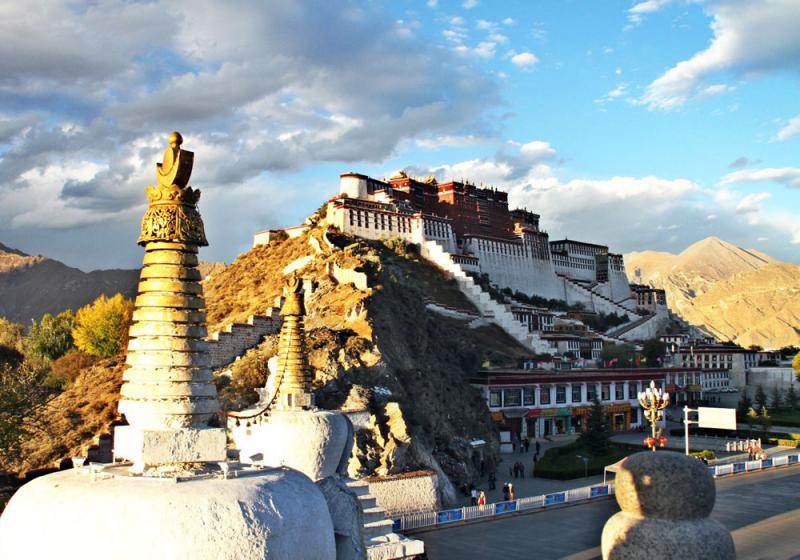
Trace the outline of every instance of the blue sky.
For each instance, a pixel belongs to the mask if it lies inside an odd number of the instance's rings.
[[[353,169],[381,177],[401,168],[420,175],[469,179],[509,190],[513,204],[536,210],[550,235],[606,243],[616,252],[651,249],[675,252],[711,234],[792,262],[800,262],[800,3],[795,0],[648,0],[640,2],[433,0],[383,2],[53,2],[4,4],[0,19],[0,242],[30,253],[43,253],[84,269],[138,266],[142,252],[133,244],[144,205],[143,188],[151,182],[168,131],[178,128],[196,153],[193,185],[204,190],[200,205],[211,244],[202,258],[229,261],[249,246],[253,231],[296,224],[337,191],[338,174]]]

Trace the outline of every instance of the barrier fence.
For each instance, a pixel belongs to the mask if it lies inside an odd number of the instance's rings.
[[[613,495],[615,491],[613,482],[608,484],[589,486],[531,497],[520,498],[512,501],[503,501],[481,506],[471,506],[439,511],[408,514],[393,520],[393,532],[400,532],[428,527],[446,526],[457,523],[461,523],[483,518],[489,518],[557,505],[581,502]],[[726,464],[707,467],[713,478],[755,471],[782,466],[800,464],[800,453],[766,459]]]
[[[506,515],[538,508],[545,508],[550,506],[585,501],[614,494],[614,484],[601,485],[590,486],[532,497],[521,498],[511,501],[504,501],[483,505],[465,507],[434,512],[426,512],[406,515],[393,520],[393,532],[399,532],[427,527],[445,526],[450,524]]]

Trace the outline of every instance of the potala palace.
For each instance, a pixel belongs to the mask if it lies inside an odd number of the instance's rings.
[[[612,341],[653,339],[669,316],[664,291],[627,282],[622,254],[611,253],[606,245],[567,239],[551,241],[547,232],[540,227],[540,215],[524,209],[509,209],[507,192],[458,181],[440,183],[433,177],[415,179],[401,171],[385,181],[352,172],[340,175],[339,193],[328,201],[325,221],[342,232],[369,239],[399,238],[419,246],[421,254],[454,277],[462,290],[481,312],[535,351],[545,353],[573,351],[578,356],[581,342],[566,340],[557,331],[576,331],[576,321],[554,314],[544,305],[534,305],[520,301],[520,295],[546,300],[557,300],[590,313],[613,314],[628,319],[625,323],[604,333],[585,332],[584,338]],[[491,288],[512,294],[503,305],[494,301],[479,283],[488,278]],[[254,244],[268,243],[273,229],[255,234]],[[595,344],[585,357],[597,359],[602,343]],[[286,230],[290,235],[302,233],[304,225]]]

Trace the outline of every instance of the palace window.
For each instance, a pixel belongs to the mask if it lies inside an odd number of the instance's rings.
[[[566,404],[566,385],[556,385],[556,404]]]
[[[514,406],[521,406],[521,389],[504,389],[504,401],[503,406],[507,407]]]
[[[581,402],[582,398],[581,391],[581,384],[573,384],[571,394],[572,392],[571,398],[571,402],[576,403]]]
[[[615,400],[624,400],[624,384],[622,383],[616,383],[615,386]]]
[[[610,384],[605,383],[603,384],[602,385],[601,394],[601,398],[604,402],[610,400]]]
[[[535,405],[535,392],[533,387],[524,387],[523,390],[523,405]]]
[[[489,395],[489,407],[500,407],[502,404],[502,394],[501,390],[490,390]]]
[[[593,383],[589,383],[588,385],[587,383],[587,399],[590,403],[591,402],[595,400],[597,396],[597,385]]]
[[[546,405],[550,404],[550,387],[540,387],[540,394],[539,403],[542,405]]]

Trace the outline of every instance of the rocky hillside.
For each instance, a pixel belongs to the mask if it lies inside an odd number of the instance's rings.
[[[26,325],[33,319],[39,320],[44,313],[56,314],[66,309],[76,309],[93,301],[102,294],[109,296],[122,292],[126,297],[134,297],[137,285],[139,270],[100,270],[87,273],[44,256],[31,256],[0,244],[0,315],[12,321]]]
[[[308,317],[306,323],[318,404],[326,408],[366,409],[370,414],[370,428],[358,435],[358,451],[351,464],[351,473],[360,475],[397,473],[427,467],[445,473],[456,485],[468,482],[474,471],[470,439],[495,440],[490,414],[478,392],[465,379],[484,364],[512,364],[528,352],[501,330],[492,326],[469,328],[468,322],[439,316],[425,306],[432,301],[454,308],[475,311],[453,282],[446,279],[440,271],[413,254],[392,250],[382,244],[342,237],[335,240],[340,248],[331,248],[316,228],[311,235],[254,248],[207,281],[205,287],[210,331],[232,320],[239,321],[266,308],[281,291],[286,267],[299,266],[298,273],[312,280],[313,288],[306,296]],[[276,341],[269,339],[241,364],[234,365],[231,384],[240,386],[233,396],[226,387],[221,390],[228,407],[241,406],[242,389],[252,391],[236,378],[265,370],[264,363],[275,351]],[[347,279],[366,274],[367,289],[359,289]],[[251,384],[263,383],[263,376],[255,375]]]
[[[630,280],[666,289],[670,307],[690,322],[704,328],[722,340],[732,340],[744,346],[759,345],[769,349],[800,343],[800,266],[780,262],[758,251],[742,248],[715,237],[710,237],[692,245],[678,255],[652,251],[636,252],[625,255],[626,268]]]

